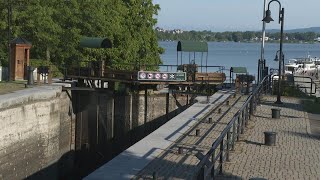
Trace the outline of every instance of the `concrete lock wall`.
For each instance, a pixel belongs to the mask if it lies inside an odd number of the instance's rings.
[[[72,95],[75,104],[77,104],[76,111],[76,153],[76,162],[77,172],[81,172],[80,177],[85,176],[120,153],[127,148],[144,137],[182,111],[188,107],[190,99],[188,96],[175,96],[167,94],[160,94],[156,92],[148,90],[148,91],[133,92],[127,95],[117,95],[112,92],[77,92]]]
[[[0,96],[0,179],[20,179],[24,178],[41,179],[53,179],[70,178],[78,179],[85,176],[101,165],[105,163],[130,146],[157,128],[188,107],[191,101],[189,96],[163,94],[150,90],[135,92],[125,95],[118,95],[111,91],[81,91],[63,92],[61,87],[42,86]]]
[[[0,179],[21,179],[25,178],[46,179],[58,179],[62,176],[68,173],[66,169],[70,170],[73,165],[72,154],[72,125],[70,107],[70,101],[66,93],[62,92],[61,87],[40,87],[16,92],[0,96]]]

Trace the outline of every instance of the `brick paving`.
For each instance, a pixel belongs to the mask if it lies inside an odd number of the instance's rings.
[[[252,127],[248,129],[242,138],[242,142],[236,144],[236,150],[231,154],[230,161],[224,165],[225,176],[220,176],[216,179],[247,179],[262,178],[270,180],[274,179],[279,180],[295,179],[299,180],[306,179],[315,180],[320,179],[320,140],[310,135],[310,126],[307,113],[303,111],[298,99],[294,98],[281,97],[284,104],[279,107],[281,110],[281,119],[271,119],[271,108],[275,108],[275,97],[268,96],[264,96],[263,100],[260,106],[258,106],[254,117],[248,125]],[[264,132],[266,131],[273,131],[277,133],[276,146],[264,146]]]
[[[155,159],[151,162],[143,169],[139,172],[135,179],[152,179],[155,172],[158,179],[193,179],[197,174],[200,168],[197,165],[210,148],[215,139],[219,136],[228,123],[239,109],[243,105],[247,98],[247,96],[241,96],[243,97],[229,98],[230,105],[226,105],[226,103],[220,106],[221,110],[220,114],[216,111],[211,115],[212,119],[212,123],[210,123],[206,120],[198,123],[192,127],[176,141],[161,154]],[[178,147],[183,147],[184,151],[181,155],[178,152]],[[196,129],[200,129],[200,136],[195,136]]]

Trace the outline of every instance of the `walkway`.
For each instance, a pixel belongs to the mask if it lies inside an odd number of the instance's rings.
[[[259,106],[251,123],[250,122],[251,128],[247,130],[242,142],[238,143],[236,146],[236,150],[231,155],[231,161],[225,164],[224,169],[226,175],[218,177],[217,179],[245,179],[264,178],[270,180],[274,179],[277,180],[295,179],[299,180],[306,179],[315,180],[320,178],[320,140],[316,137],[311,135],[310,126],[307,113],[303,111],[298,99],[282,97],[283,104],[281,108],[281,119],[271,119],[271,108],[274,108],[275,97],[265,96],[260,107]],[[277,141],[276,146],[267,146],[263,145],[264,141],[264,131],[272,131],[277,132]]]

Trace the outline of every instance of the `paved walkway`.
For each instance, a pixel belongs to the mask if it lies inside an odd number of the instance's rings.
[[[226,163],[224,170],[227,175],[218,177],[217,179],[240,179],[263,178],[270,180],[284,180],[291,179],[301,180],[306,179],[315,180],[320,179],[320,140],[310,134],[310,126],[307,113],[302,111],[301,105],[299,105],[299,100],[294,98],[288,98],[282,97],[283,104],[281,108],[281,119],[271,119],[271,108],[274,108],[275,97],[265,96],[260,107],[258,107],[254,117],[250,124],[251,128],[246,131],[243,141],[236,145],[236,150],[231,155],[231,162]],[[264,131],[272,131],[277,132],[277,139],[276,146],[267,146],[263,145],[264,141]]]

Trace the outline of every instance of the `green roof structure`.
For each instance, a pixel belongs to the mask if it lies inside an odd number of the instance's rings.
[[[238,74],[242,73],[246,74],[247,72],[247,71],[246,67],[231,67],[230,70],[230,72]]]
[[[207,42],[191,41],[179,41],[177,47],[177,51],[192,52],[208,52],[208,44]]]
[[[88,37],[83,37],[80,41],[80,47],[87,48],[112,48],[112,44],[111,40],[110,40],[107,38]]]
[[[31,42],[30,42],[25,39],[21,37],[18,37],[10,41],[11,44],[23,44],[32,45]]]

